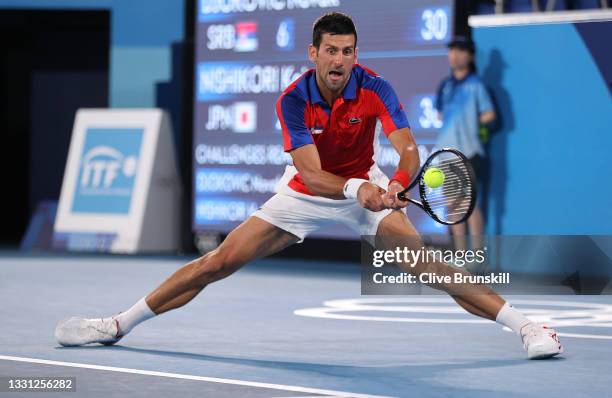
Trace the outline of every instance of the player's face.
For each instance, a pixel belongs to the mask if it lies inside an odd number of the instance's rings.
[[[457,48],[451,48],[449,51],[448,56],[450,67],[454,70],[459,69],[463,69],[468,68],[470,63],[472,60],[472,54],[468,51],[463,49]]]
[[[322,35],[322,39],[318,49],[312,45],[309,48],[309,58],[314,62],[317,76],[317,81],[332,93],[336,94],[342,91],[350,77],[352,68],[357,60],[357,50],[355,46],[355,36],[351,34],[343,35],[334,35],[326,33]]]

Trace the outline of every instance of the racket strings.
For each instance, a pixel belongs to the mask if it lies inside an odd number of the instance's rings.
[[[459,221],[466,217],[471,210],[475,193],[475,189],[469,164],[462,158],[452,153],[442,153],[440,158],[431,160],[430,167],[435,167],[444,173],[444,182],[439,188],[431,188],[424,186],[421,192],[423,201],[434,215],[442,221],[451,223]]]

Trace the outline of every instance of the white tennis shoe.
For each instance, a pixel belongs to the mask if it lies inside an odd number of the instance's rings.
[[[117,320],[114,317],[104,318],[89,319],[74,317],[61,321],[57,326],[55,332],[55,337],[61,346],[77,346],[94,343],[98,343],[106,345],[111,345],[119,341],[121,338]]]
[[[556,331],[546,326],[533,323],[529,323],[523,327],[520,332],[525,350],[526,350],[529,359],[542,359],[551,357],[563,353],[564,351],[563,347],[558,338]]]

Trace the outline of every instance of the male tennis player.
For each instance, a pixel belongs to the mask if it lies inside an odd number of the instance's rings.
[[[92,343],[113,344],[143,321],[186,304],[209,284],[228,276],[250,261],[272,254],[288,246],[301,241],[310,233],[332,222],[343,222],[360,234],[384,236],[419,236],[402,209],[408,204],[397,199],[396,194],[406,186],[419,167],[418,152],[405,115],[394,91],[387,81],[357,63],[357,33],[351,18],[341,13],[330,13],[322,16],[314,23],[312,43],[307,54],[316,67],[305,73],[285,90],[277,102],[277,112],[282,126],[285,150],[292,155],[294,167],[288,168],[276,194],[248,219],[228,235],[224,242],[215,250],[179,269],[157,288],[126,311],[110,317],[98,319],[71,318],[58,324],[55,335],[61,345],[80,345]],[[562,349],[554,331],[532,323],[523,315],[485,286],[468,285],[464,294],[452,294],[454,299],[469,312],[503,324],[521,335],[529,358],[549,357],[561,353]],[[397,172],[390,180],[373,163],[376,119],[381,121],[384,132],[400,156]],[[428,269],[434,269],[438,275],[456,271],[444,264],[427,264]],[[453,293],[457,286],[441,285],[437,287]],[[407,271],[418,272],[424,267],[416,267]]]

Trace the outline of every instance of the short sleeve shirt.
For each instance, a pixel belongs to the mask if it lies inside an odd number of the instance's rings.
[[[463,80],[458,80],[451,76],[442,81],[437,92],[436,105],[437,110],[443,113],[443,123],[436,146],[440,148],[445,147],[451,147],[461,150],[468,158],[477,155],[485,155],[478,133],[479,127],[479,116],[483,113],[493,110],[493,105],[489,94],[484,84],[475,73],[467,75]]]
[[[394,131],[409,126],[406,116],[394,90],[388,82],[369,69],[357,64],[353,68],[348,82],[342,94],[331,107],[322,98],[316,82],[316,73],[314,69],[306,72],[286,89],[279,98],[276,104],[276,110],[281,124],[285,151],[289,152],[307,144],[315,144],[321,160],[322,169],[336,175],[348,178],[361,178],[368,179],[368,173],[374,164],[375,130],[377,118],[381,122],[384,133],[388,135]],[[298,172],[289,183],[289,187],[298,192],[311,195]]]

